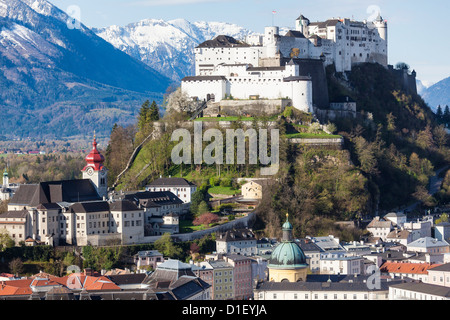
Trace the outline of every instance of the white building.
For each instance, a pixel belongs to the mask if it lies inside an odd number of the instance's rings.
[[[174,178],[168,177],[170,178],[160,178],[150,183],[146,188],[147,191],[155,192],[162,191],[169,191],[179,198],[185,203],[190,203],[193,193],[197,190],[197,186],[193,183],[183,178]]]
[[[390,213],[389,213],[384,216],[384,220],[388,221],[386,220],[393,221],[391,222],[395,225],[394,226],[400,227],[399,228],[403,226],[403,224],[407,222],[407,216],[404,214],[400,212],[392,212]]]
[[[369,232],[371,232],[372,236],[376,238],[381,238],[381,240],[386,241],[386,239],[389,233],[394,229],[393,224],[393,222],[389,220],[384,220],[377,216],[372,220],[366,228]]]
[[[423,252],[433,254],[444,254],[450,252],[450,245],[446,241],[433,238],[429,237],[425,237],[417,240],[408,244],[407,249],[409,251],[419,252]]]
[[[362,263],[364,259],[359,256],[350,255],[343,253],[338,253],[329,252],[325,253],[321,253],[320,264],[320,274],[330,274],[353,275],[357,275],[362,274]]]
[[[216,249],[217,253],[230,254],[239,254],[243,255],[248,256],[256,255],[258,253],[257,246],[257,241],[253,233],[248,229],[241,229],[237,230],[230,230],[220,234],[216,238]]]
[[[440,286],[426,283],[418,282],[405,282],[407,283],[396,284],[389,287],[389,300],[450,300],[450,292],[448,287]]]
[[[212,100],[217,102],[230,97],[237,99],[249,99],[254,96],[263,99],[272,99],[289,98],[293,107],[306,112],[313,112],[312,79],[303,73],[295,59],[322,61],[324,66],[334,64],[337,72],[351,71],[353,65],[367,62],[378,63],[386,67],[388,63],[387,40],[387,23],[379,15],[375,21],[355,21],[348,19],[333,19],[322,22],[312,23],[302,15],[296,21],[296,28],[281,36],[278,26],[265,27],[264,36],[250,36],[244,41],[221,35],[212,40],[205,41],[195,48],[195,76],[182,79],[182,89],[188,96],[202,100]]]

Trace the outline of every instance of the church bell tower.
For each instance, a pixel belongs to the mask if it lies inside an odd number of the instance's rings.
[[[103,165],[104,160],[104,156],[99,152],[97,148],[97,144],[95,135],[94,134],[93,146],[92,150],[85,158],[86,162],[86,166],[82,170],[83,175],[83,179],[89,179],[93,182],[97,189],[98,193],[101,197],[107,197],[107,169]]]

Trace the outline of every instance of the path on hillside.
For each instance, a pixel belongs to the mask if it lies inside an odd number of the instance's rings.
[[[435,174],[430,179],[428,190],[430,195],[434,195],[438,192],[439,192],[442,182],[444,178],[439,176],[443,171],[448,170],[450,166],[445,166],[435,171]],[[410,212],[414,210],[420,204],[420,200],[406,207],[402,208],[400,208],[400,211]],[[394,211],[396,210],[392,210],[390,211]]]

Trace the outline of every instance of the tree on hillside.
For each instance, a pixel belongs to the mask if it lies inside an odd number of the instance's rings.
[[[181,257],[183,254],[183,250],[179,247],[175,245],[171,237],[170,233],[164,233],[154,244],[156,249],[164,255],[164,256],[176,259]]]
[[[207,212],[202,214],[193,221],[193,225],[200,226],[198,225],[202,225],[206,227],[213,223],[215,223],[219,221],[220,220],[219,216],[210,212]]]
[[[158,121],[160,118],[159,110],[158,106],[155,101],[153,101],[147,113],[147,122],[149,122]]]
[[[147,124],[147,116],[149,112],[150,108],[150,104],[149,100],[146,100],[142,105],[140,110],[139,112],[138,121],[137,126],[138,124],[138,130],[140,131],[144,130],[144,129]]]
[[[105,156],[105,165],[108,169],[108,184],[112,185],[120,173],[126,166],[133,151],[133,142],[135,134],[135,128],[131,126],[125,128],[116,124],[115,124],[112,130],[109,143],[106,149]]]
[[[442,118],[442,123],[447,127],[449,127],[450,121],[450,110],[447,104],[444,109],[444,112]]]
[[[437,108],[436,112],[436,116],[438,123],[442,124],[443,122],[443,112],[441,107],[440,104]]]
[[[5,249],[14,247],[15,246],[15,242],[14,241],[10,236],[7,230],[5,229],[1,229],[0,232],[0,252],[4,251]]]
[[[10,272],[16,276],[18,276],[22,273],[23,273],[24,268],[22,260],[20,258],[16,258],[12,260],[11,261],[9,264],[9,268]]]

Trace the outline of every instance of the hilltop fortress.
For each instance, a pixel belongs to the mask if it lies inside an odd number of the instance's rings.
[[[279,112],[288,104],[301,111],[314,113],[315,108],[328,109],[330,105],[328,94],[325,67],[334,64],[337,73],[351,71],[353,65],[360,63],[378,63],[388,68],[387,22],[379,15],[374,21],[355,21],[348,19],[331,19],[324,22],[313,22],[301,15],[296,21],[296,28],[287,32],[283,37],[278,26],[266,27],[264,35],[249,35],[244,42],[227,36],[219,36],[212,40],[205,41],[195,48],[195,76],[187,77],[182,80],[182,91],[195,100],[209,100],[208,106],[205,110],[206,115],[217,115],[221,114],[236,115],[253,114],[258,111],[267,114]]]

